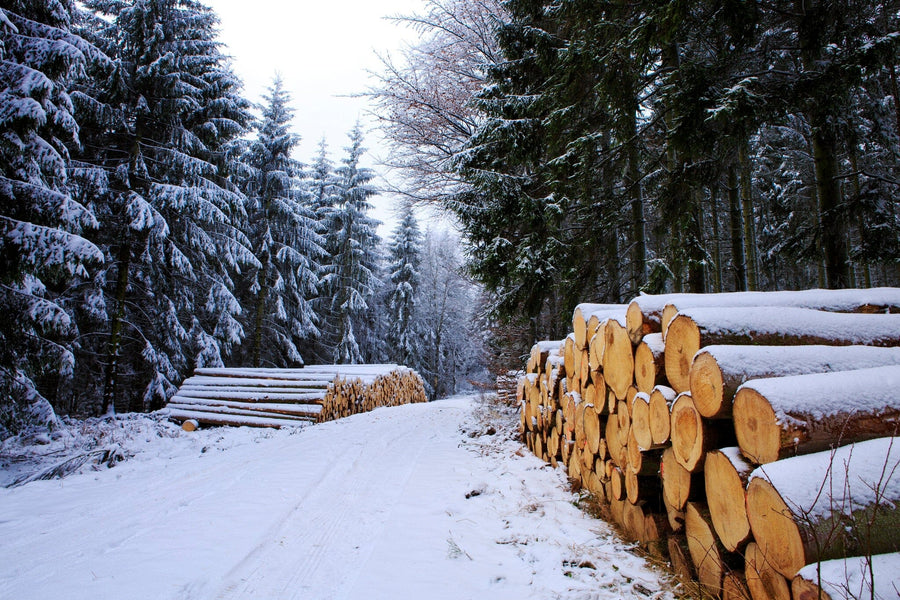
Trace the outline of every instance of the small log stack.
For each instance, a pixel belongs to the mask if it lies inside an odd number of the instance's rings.
[[[573,315],[573,331],[565,340],[536,343],[518,386],[523,441],[539,458],[567,469],[570,479],[595,496],[626,535],[652,553],[667,556],[679,576],[695,578],[704,595],[718,598],[787,599],[812,599],[820,592],[809,567],[823,561],[856,561],[847,557],[864,553],[887,553],[872,564],[898,564],[900,515],[900,340],[900,288],[863,290],[812,290],[793,292],[641,296],[628,305],[580,304]],[[900,590],[900,570],[875,567],[876,587],[888,580]]]
[[[165,408],[171,419],[187,424],[248,426],[277,428],[313,422],[322,422],[372,410],[378,407],[428,401],[422,381],[416,372],[408,368],[392,364],[366,365],[314,365],[296,369],[198,368],[193,377],[187,378]]]

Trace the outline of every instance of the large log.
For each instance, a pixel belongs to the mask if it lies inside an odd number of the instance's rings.
[[[900,597],[900,553],[889,553],[870,556],[855,557],[826,561],[805,566],[792,581],[793,600],[854,600],[868,598],[883,600]]]
[[[708,452],[705,459],[704,470],[706,497],[713,526],[725,549],[731,552],[739,551],[750,538],[750,527],[746,509],[746,487],[752,468],[751,464],[740,456],[738,448],[730,447]]]
[[[663,331],[662,314],[667,305],[671,305],[677,310],[702,307],[787,307],[804,308],[836,312],[862,312],[866,313],[883,312],[900,312],[900,288],[872,288],[865,289],[823,290],[819,289],[798,291],[720,293],[714,294],[693,294],[687,293],[637,296],[629,305],[627,312],[627,329],[633,341],[636,345],[644,334]]]
[[[703,592],[708,595],[716,598],[721,596],[723,577],[726,569],[722,550],[712,528],[708,512],[702,504],[688,501],[685,513],[685,530],[687,542],[693,564],[697,572],[697,578]]]
[[[661,334],[651,334],[645,336],[635,349],[634,356],[634,374],[635,384],[638,390],[649,394],[655,385],[662,385],[666,383],[665,375],[664,354],[665,346],[662,340]]]
[[[745,383],[734,396],[734,423],[738,444],[746,457],[758,464],[765,464],[791,455],[821,451],[835,445],[895,434],[900,423],[900,366],[889,366],[870,369],[755,380]]]
[[[604,377],[607,385],[615,394],[617,399],[624,399],[634,377],[634,356],[631,342],[624,327],[616,320],[609,320],[606,325],[606,341],[602,365]]]
[[[631,404],[631,434],[634,438],[640,450],[651,450],[654,446],[651,429],[650,416],[650,395],[639,391],[633,398]]]
[[[656,386],[650,394],[649,407],[649,419],[651,436],[654,445],[661,445],[670,442],[671,422],[671,407],[677,396],[677,392],[666,386]]]
[[[756,379],[859,369],[900,364],[900,347],[840,346],[735,346],[715,345],[703,348],[694,356],[689,377],[691,394],[698,412],[706,418],[725,418],[731,415],[733,397],[739,386],[749,380]]]
[[[607,315],[622,315],[623,319],[627,306],[618,304],[605,304],[583,303],[576,306],[573,312],[572,329],[573,329],[575,346],[579,349],[585,349],[590,338],[587,325],[592,315],[598,315],[601,319]]]
[[[669,326],[665,344],[666,375],[671,387],[680,392],[688,390],[690,385],[689,374],[693,358],[701,347],[720,344],[789,345],[808,345],[812,344],[843,345],[900,346],[900,315],[886,314],[838,314],[799,308],[781,308],[776,311],[753,308],[698,308],[679,312]]]
[[[752,473],[747,492],[748,515],[754,539],[775,570],[790,580],[807,564],[849,556],[900,551],[900,452],[900,441],[896,438],[881,438],[839,448],[833,451],[795,457],[765,465]]]

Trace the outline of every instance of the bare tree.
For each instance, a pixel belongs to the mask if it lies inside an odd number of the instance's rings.
[[[381,56],[383,71],[373,74],[377,83],[365,94],[374,100],[374,113],[393,149],[387,161],[389,167],[398,169],[403,176],[397,191],[420,203],[439,205],[466,186],[450,167],[449,161],[475,131],[480,117],[470,101],[483,87],[489,67],[500,59],[493,33],[496,26],[506,15],[499,0],[427,0],[423,14],[396,17],[397,21],[421,33],[421,41],[409,47],[398,57],[387,55]]]

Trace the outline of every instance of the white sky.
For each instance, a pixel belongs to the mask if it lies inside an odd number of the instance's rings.
[[[316,153],[319,140],[325,136],[333,163],[338,164],[348,143],[346,134],[359,118],[367,131],[365,144],[370,154],[368,167],[388,152],[367,114],[367,99],[342,97],[367,90],[370,83],[367,72],[380,70],[376,53],[395,52],[416,35],[407,28],[383,17],[416,13],[423,6],[423,0],[310,0],[300,1],[254,0],[206,0],[220,17],[220,38],[227,46],[237,73],[243,79],[247,98],[258,103],[277,72],[291,94],[295,111],[294,130],[303,137],[295,156],[308,164]],[[393,228],[390,198],[383,197],[375,202],[374,217],[387,223],[378,232],[385,237]]]

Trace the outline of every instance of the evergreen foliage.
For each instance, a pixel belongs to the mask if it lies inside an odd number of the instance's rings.
[[[419,286],[422,236],[411,205],[404,209],[402,218],[394,232],[390,245],[389,270],[388,324],[389,328],[387,338],[389,360],[404,365],[414,365],[418,362],[415,325],[416,296]]]
[[[246,162],[252,173],[248,186],[249,222],[254,253],[261,265],[251,271],[248,329],[253,332],[244,364],[256,366],[295,366],[304,364],[299,347],[319,336],[318,319],[311,306],[318,284],[319,262],[324,254],[324,239],[320,236],[316,210],[325,195],[324,189],[304,190],[300,178],[302,174],[301,165],[290,156],[299,139],[289,128],[292,117],[289,94],[284,90],[281,80],[276,78],[267,97],[256,141],[249,147]]]
[[[5,2],[0,11],[0,139],[0,308],[4,315],[0,322],[0,439],[28,425],[54,426],[55,414],[47,399],[70,386],[76,364],[71,343],[79,331],[68,307],[68,290],[90,277],[88,270],[103,261],[101,251],[85,237],[98,225],[91,207],[72,197],[68,173],[69,152],[67,146],[77,144],[80,136],[68,87],[89,62],[105,60],[101,52],[72,31],[77,9],[74,2],[51,0]]]
[[[332,349],[331,361],[337,364],[356,364],[364,361],[358,338],[366,333],[366,318],[378,284],[376,273],[378,238],[376,232],[378,222],[367,215],[371,207],[369,199],[377,193],[371,182],[376,176],[371,169],[360,166],[359,161],[364,152],[362,130],[358,123],[349,134],[350,144],[346,149],[347,154],[335,173],[335,204],[326,214],[326,250],[331,259],[324,270],[322,281],[322,294],[330,302],[325,316],[327,347]]]

